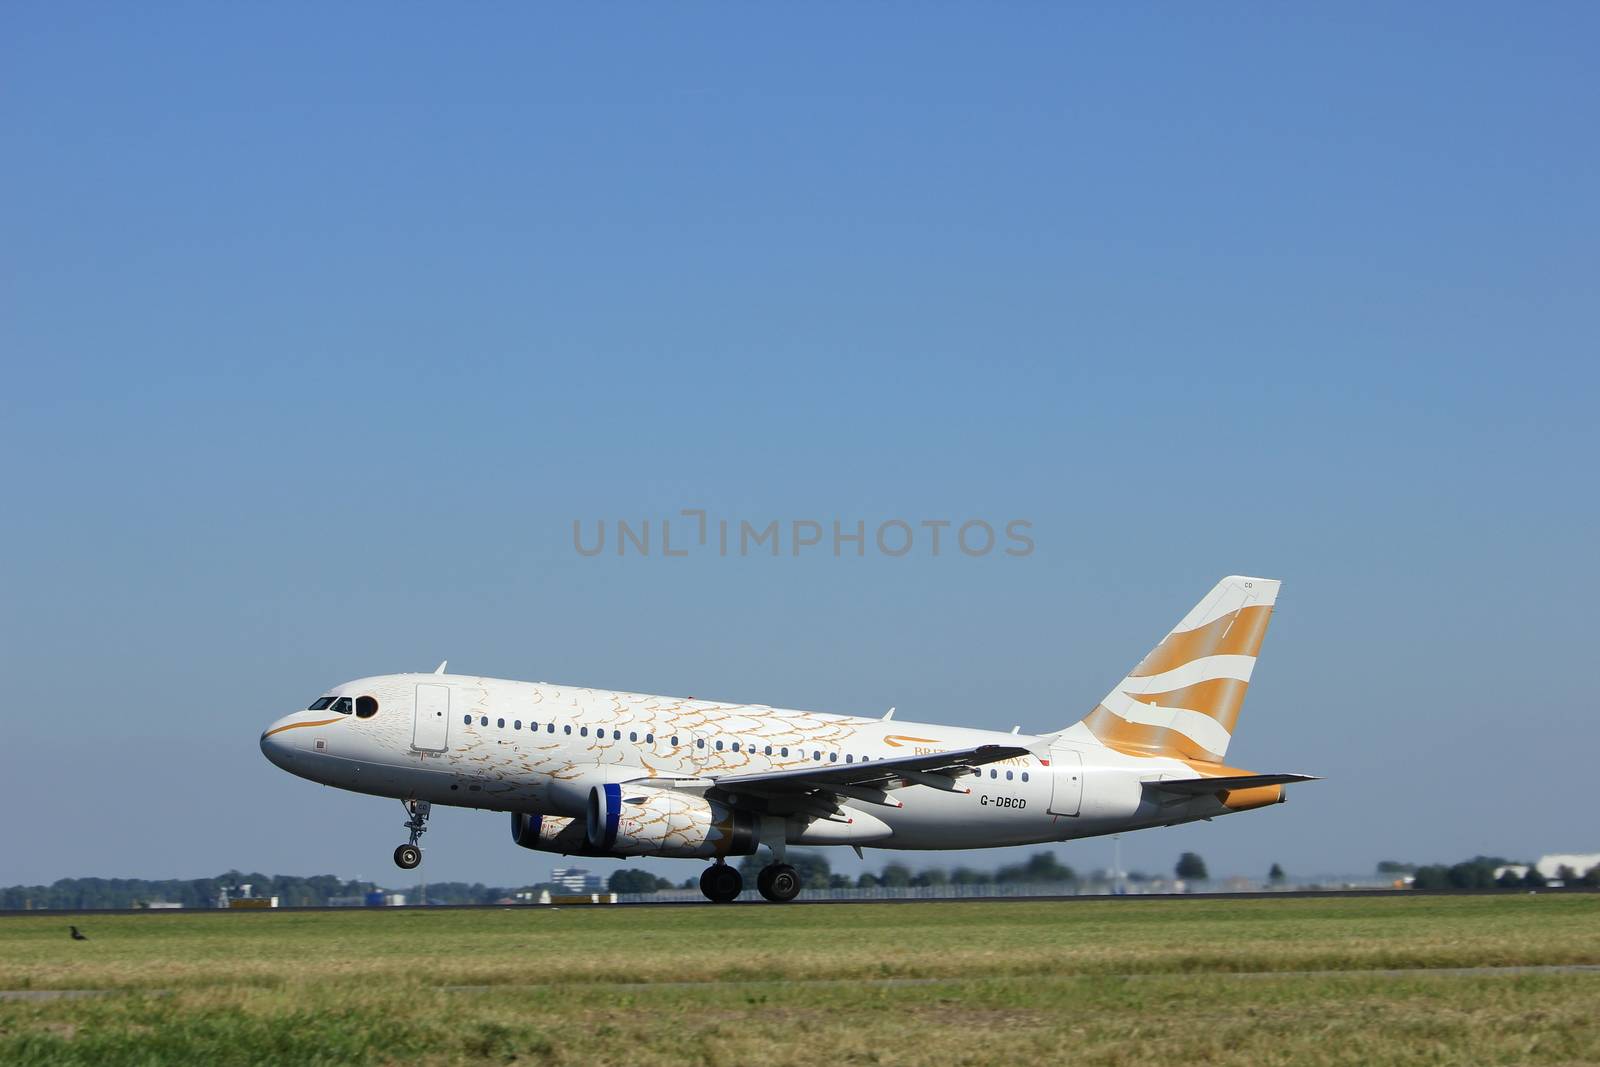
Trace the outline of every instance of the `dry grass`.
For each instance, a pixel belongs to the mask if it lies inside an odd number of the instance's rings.
[[[563,1064],[1073,1063],[1600,1063],[1600,973],[1445,975],[1437,968],[1600,963],[1600,896],[1534,897],[1287,899],[851,906],[84,916],[90,942],[68,941],[65,915],[0,919],[0,988],[115,989],[113,997],[42,1002],[0,1002],[0,1060],[7,1062],[509,1062]],[[1349,971],[1245,978],[1236,972]]]

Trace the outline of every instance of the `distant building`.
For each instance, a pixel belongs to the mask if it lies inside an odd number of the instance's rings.
[[[1493,877],[1498,881],[1508,873],[1520,881],[1525,878],[1530,868],[1526,865],[1510,864],[1494,868]]]
[[[253,883],[244,883],[232,888],[235,894],[230,896],[229,887],[221,887],[216,905],[219,909],[242,909],[275,908],[279,907],[279,898],[275,896],[266,897],[256,896],[253,892]]]
[[[1545,879],[1559,879],[1562,866],[1568,868],[1580,878],[1591,869],[1600,864],[1600,853],[1592,854],[1552,854],[1541,857],[1534,866]]]
[[[599,892],[603,886],[600,877],[585,869],[573,867],[565,868],[554,868],[551,873],[551,883],[560,887],[569,893],[579,894]]]
[[[380,889],[375,889],[359,895],[331,897],[327,898],[326,905],[330,907],[366,907],[405,906],[407,902],[406,894]]]

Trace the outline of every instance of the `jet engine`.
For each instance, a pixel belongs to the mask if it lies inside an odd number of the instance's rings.
[[[511,816],[513,840],[520,846],[528,849],[572,855],[602,855],[606,854],[589,847],[583,820],[556,816],[513,812]]]
[[[585,830],[587,847],[599,853],[630,856],[658,856],[674,858],[706,858],[754,854],[758,845],[757,818],[749,812],[737,811],[698,795],[662,789],[605,784],[590,789]]]

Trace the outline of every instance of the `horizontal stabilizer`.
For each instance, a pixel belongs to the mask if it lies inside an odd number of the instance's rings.
[[[1251,789],[1260,787],[1321,780],[1318,776],[1295,774],[1265,774],[1210,777],[1187,779],[1148,781],[1145,785],[1168,792],[1190,795],[1205,795],[1221,791]]]

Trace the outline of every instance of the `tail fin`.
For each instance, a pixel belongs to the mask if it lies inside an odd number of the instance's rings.
[[[1220,581],[1082,722],[1104,745],[1132,754],[1157,755],[1220,763],[1226,754],[1281,583],[1268,579],[1232,575]]]

